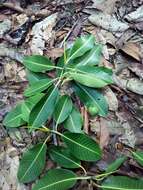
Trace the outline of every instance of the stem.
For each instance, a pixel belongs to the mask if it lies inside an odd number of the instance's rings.
[[[101,174],[94,177],[92,179],[98,180],[102,180],[109,175],[114,173],[118,171],[119,170],[115,170],[115,171]]]
[[[78,180],[83,180],[92,179],[92,176],[81,176],[76,178]]]

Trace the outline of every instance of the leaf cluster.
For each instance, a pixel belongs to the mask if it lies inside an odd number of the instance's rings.
[[[47,132],[47,137],[44,142],[42,142],[34,146],[24,153],[21,159],[18,174],[19,182],[26,183],[32,182],[39,177],[45,167],[46,159],[50,159],[62,168],[49,170],[35,185],[32,190],[65,190],[74,186],[77,180],[88,179],[96,181],[95,185],[102,189],[139,189],[143,189],[143,181],[138,179],[131,179],[127,177],[115,176],[111,176],[104,180],[109,175],[115,172],[127,158],[125,157],[120,158],[110,165],[104,173],[96,176],[88,176],[86,171],[82,164],[83,161],[90,162],[96,162],[102,158],[102,151],[96,141],[84,133],[83,126],[83,119],[77,105],[77,100],[79,100],[81,105],[85,106],[91,116],[100,115],[98,116],[106,117],[108,113],[108,105],[100,89],[113,83],[111,70],[100,65],[101,60],[102,46],[96,43],[93,35],[89,35],[78,38],[70,49],[65,49],[62,57],[58,61],[56,65],[47,57],[38,55],[26,56],[23,61],[23,63],[27,70],[27,79],[29,82],[29,86],[24,92],[24,101],[20,103],[7,114],[3,122],[4,125],[8,128],[13,128],[22,126],[26,126],[31,133],[34,130],[41,130]],[[133,155],[139,164],[143,165],[143,155],[139,152],[134,152]],[[70,170],[76,169],[79,168],[84,172],[84,176],[77,176],[77,174]],[[56,136],[56,142],[52,141],[52,144],[47,143],[48,139]],[[49,77],[49,72],[51,72],[53,77]],[[64,88],[68,85],[68,89]]]

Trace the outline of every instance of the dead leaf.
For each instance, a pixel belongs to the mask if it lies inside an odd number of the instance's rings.
[[[92,7],[102,11],[105,13],[112,14],[114,10],[115,4],[117,1],[118,0],[92,0],[94,4],[93,3]]]
[[[141,59],[141,53],[140,48],[138,44],[131,42],[126,43],[122,48],[122,51],[125,52],[125,53],[138,61],[142,60]]]
[[[106,148],[109,142],[110,136],[106,121],[105,119],[101,118],[100,121],[100,147],[103,149],[105,146]]]
[[[10,30],[11,28],[11,21],[8,19],[6,19],[2,22],[0,22],[0,38],[2,38],[4,34]]]
[[[125,16],[126,19],[131,22],[139,22],[143,21],[143,5],[141,6],[139,6],[139,8]]]
[[[53,37],[54,33],[53,28],[55,26],[57,17],[57,13],[56,13],[54,14],[53,14],[49,16],[42,21],[38,23],[35,24],[32,29],[31,35],[33,36],[31,42],[31,48],[30,48],[33,54],[38,54],[43,55],[43,51],[45,48],[46,43],[50,41]]]
[[[104,91],[103,92],[105,97],[107,101],[109,106],[109,110],[113,111],[117,111],[118,107],[118,101],[116,96],[114,92],[108,87],[104,88]]]
[[[132,78],[128,80],[126,84],[126,88],[131,91],[138,94],[143,95],[143,81],[139,80],[136,78]]]
[[[120,142],[122,142],[122,143],[127,145],[132,148],[134,148],[136,144],[136,137],[133,129],[131,125],[129,124],[128,119],[129,119],[128,117],[128,113],[124,112],[119,112],[121,113],[116,113],[117,116],[119,121],[121,124],[124,130],[124,134],[120,137],[119,138]]]
[[[105,14],[102,12],[98,11],[94,11],[94,13],[89,16],[89,21],[95,25],[100,27],[106,30],[113,32],[123,32],[129,28],[129,25],[126,23],[124,23],[120,21],[119,22],[115,16],[108,15],[110,14]]]
[[[47,50],[46,55],[51,58],[54,59],[61,57],[64,51],[63,48],[54,48]]]
[[[130,63],[128,67],[128,68],[138,76],[139,76],[140,79],[143,79],[143,64],[135,63]]]

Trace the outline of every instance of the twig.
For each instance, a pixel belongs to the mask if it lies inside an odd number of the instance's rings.
[[[63,41],[61,43],[60,48],[62,48],[65,42],[69,37],[73,31],[79,21],[80,20],[77,20],[74,25],[73,25],[71,29],[67,34]]]

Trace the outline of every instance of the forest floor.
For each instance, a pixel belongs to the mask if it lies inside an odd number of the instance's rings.
[[[16,105],[17,101],[23,100],[23,92],[28,83],[25,75],[25,71],[21,61],[24,55],[38,54],[47,56],[56,61],[63,53],[64,39],[66,39],[67,46],[70,47],[71,43],[79,36],[90,33],[94,35],[97,42],[103,44],[102,61],[104,66],[112,68],[114,75],[114,84],[104,89],[104,93],[109,105],[109,113],[107,118],[96,117],[92,118],[89,116],[84,108],[83,117],[85,122],[84,126],[84,130],[90,135],[96,136],[104,152],[104,158],[95,165],[102,171],[107,167],[107,165],[117,158],[123,153],[128,154],[128,149],[132,149],[143,150],[143,56],[143,0],[52,0],[39,1],[15,0],[0,0],[0,190],[30,190],[32,185],[22,185],[17,182],[16,176],[21,155],[25,150],[28,147],[44,138],[45,134],[39,131],[29,134],[26,129],[22,128],[6,130],[2,124],[4,116]],[[132,177],[143,176],[143,168],[131,159],[124,163],[117,174],[127,175]],[[93,187],[89,186],[84,182],[79,183],[72,189],[81,190],[93,189]],[[89,169],[92,173],[97,169],[94,164]],[[53,164],[49,162],[49,169]]]

